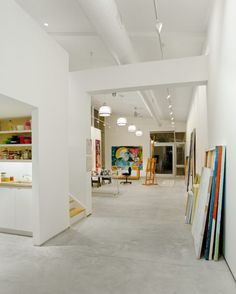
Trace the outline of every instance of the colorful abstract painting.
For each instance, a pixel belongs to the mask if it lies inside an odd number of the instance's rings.
[[[124,169],[128,168],[129,166],[132,168],[137,166],[140,170],[143,169],[143,154],[142,147],[140,146],[112,146],[112,166],[115,166],[119,168]]]

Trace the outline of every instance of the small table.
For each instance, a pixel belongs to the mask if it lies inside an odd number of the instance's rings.
[[[111,191],[102,190],[98,189],[92,191],[93,194],[105,194],[109,195],[118,196],[120,192],[119,187],[119,183],[117,173],[111,173],[113,174],[108,176],[104,176],[98,175],[93,177],[98,179],[96,180],[99,181],[99,187],[97,181],[97,188],[101,187],[101,180],[102,178],[106,178],[112,185],[111,186]]]
[[[102,175],[100,176],[102,180],[102,184],[104,184],[106,180],[109,182],[110,185],[112,181],[112,177],[108,175]]]
[[[101,186],[101,178],[98,174],[98,176],[91,176],[91,184],[93,188],[93,185],[94,183],[98,185],[96,186],[99,187]]]

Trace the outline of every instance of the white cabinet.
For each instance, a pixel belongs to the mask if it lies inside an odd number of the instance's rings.
[[[13,189],[17,191],[15,191],[15,226],[16,230],[31,231],[32,231],[32,189],[25,189],[19,188],[17,189]]]
[[[7,229],[11,230],[28,232],[32,232],[32,189],[28,188],[12,188],[0,187],[0,227],[6,231]]]
[[[15,227],[15,223],[14,219],[15,213],[15,195],[13,189],[3,187],[5,188],[0,188],[0,227],[3,228],[7,228],[14,229]]]

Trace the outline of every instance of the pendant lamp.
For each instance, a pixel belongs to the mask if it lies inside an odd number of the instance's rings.
[[[141,130],[137,130],[135,134],[136,134],[136,136],[140,137],[141,135],[142,137],[143,133]]]
[[[100,107],[99,110],[99,116],[106,117],[110,116],[111,114],[111,107],[106,105],[107,104],[102,104],[104,105]]]
[[[133,124],[132,124],[128,126],[128,132],[134,133],[136,130],[136,126]]]

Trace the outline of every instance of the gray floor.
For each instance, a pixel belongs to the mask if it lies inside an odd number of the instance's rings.
[[[192,239],[189,226],[184,224],[185,189],[182,181],[161,180],[159,186],[147,187],[135,182],[131,185],[121,187],[120,195],[116,197],[103,193],[93,196],[94,208],[93,215],[77,224],[69,230],[50,241],[43,248],[32,247],[30,238],[0,234],[0,294],[44,294],[48,293],[65,294],[117,294],[147,294],[152,293],[159,294],[195,294],[204,293],[225,294],[236,293],[235,283],[224,261],[216,262],[199,261],[195,259]],[[112,189],[107,185],[104,189],[108,191]]]

